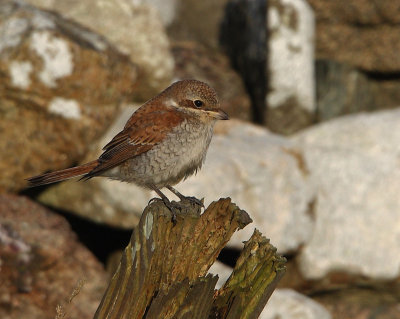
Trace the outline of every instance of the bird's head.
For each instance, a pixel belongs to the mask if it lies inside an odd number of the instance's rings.
[[[178,110],[190,115],[195,116],[206,121],[225,120],[229,119],[227,113],[220,109],[219,101],[215,90],[205,83],[197,80],[183,80],[174,83],[162,93],[166,104],[174,107]]]

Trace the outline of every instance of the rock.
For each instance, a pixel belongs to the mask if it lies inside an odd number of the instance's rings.
[[[74,20],[109,39],[120,51],[130,56],[131,60],[140,67],[140,80],[134,88],[134,92],[137,99],[146,100],[152,97],[169,85],[173,74],[174,62],[170,52],[169,43],[160,17],[155,8],[139,1],[125,0],[111,0],[107,1],[99,0],[71,1],[47,0],[27,0],[32,4],[56,11],[66,17]]]
[[[310,5],[313,7],[316,17],[317,30],[316,39],[316,53],[318,58],[334,59],[351,65],[370,72],[389,73],[397,73],[400,69],[400,56],[398,53],[400,49],[400,43],[398,40],[398,29],[400,25],[400,20],[399,16],[400,4],[398,1],[385,0],[380,1],[368,0],[363,1],[353,0],[347,1],[343,0],[339,1],[309,0]]]
[[[331,314],[333,319],[340,319],[344,318],[361,319],[369,318],[384,319],[391,319],[399,317],[399,309],[398,296],[394,295],[387,291],[380,289],[375,290],[368,287],[363,288],[359,287],[356,287],[344,289],[330,290],[332,291],[319,294],[315,294],[314,300],[324,306]]]
[[[267,116],[267,126],[273,131],[283,134],[290,134],[312,124],[314,120],[316,108],[315,95],[314,58],[314,15],[307,2],[303,0],[269,0],[268,17],[269,40],[268,44],[269,56],[267,65],[269,77],[269,88],[267,98],[268,109]]]
[[[397,108],[399,104],[400,96],[400,77],[395,76],[393,77],[389,75],[381,77],[378,75],[377,77],[373,77],[369,76],[371,82],[372,100],[373,106],[368,109],[376,110],[393,108]]]
[[[364,111],[374,111],[378,110],[398,107],[398,102],[400,99],[400,81],[394,77],[375,77],[352,66],[332,60],[320,59],[316,61],[317,104],[317,121],[325,121],[342,115]]]
[[[370,80],[365,74],[348,65],[331,60],[316,60],[317,104],[317,120],[320,122],[328,120],[342,115],[364,111],[371,109],[375,106]]]
[[[201,1],[191,0],[179,0],[176,6],[175,20],[169,25],[168,30],[169,37],[174,41],[193,41],[201,44],[209,49],[215,50],[219,50],[219,33],[220,25],[223,15],[225,6],[228,0],[205,0]]]
[[[309,182],[315,190],[316,196],[312,211],[315,221],[312,236],[301,251],[298,262],[303,276],[308,279],[320,279],[332,272],[343,272],[347,274],[359,275],[377,280],[392,280],[400,275],[400,225],[396,221],[400,219],[400,204],[398,193],[400,186],[400,170],[399,165],[400,141],[400,109],[396,110],[349,116],[322,124],[298,134],[292,141],[299,147],[304,158],[305,166],[309,168]]]
[[[332,116],[343,108],[344,114],[348,111],[377,110],[397,107],[400,96],[400,58],[398,54],[400,44],[397,40],[397,31],[400,25],[400,20],[397,15],[400,5],[397,1],[377,1],[371,0],[359,1],[355,0],[347,1],[333,1],[310,0],[310,5],[314,8],[317,26],[316,43],[316,54],[320,61],[317,64],[317,84],[318,112],[320,119],[325,119],[325,115]]]
[[[220,52],[215,52],[211,54],[207,48],[195,42],[177,42],[172,45],[172,50],[176,63],[175,74],[178,79],[191,78],[196,74],[196,79],[209,83],[218,93],[222,109],[228,113],[231,118],[238,118],[244,120],[250,120],[251,116],[251,111],[250,100],[245,89],[241,78],[231,67],[229,62],[226,56]]]
[[[262,319],[273,319],[277,318],[294,319],[330,319],[331,317],[330,313],[321,305],[313,300],[291,289],[276,289],[273,293],[271,297],[259,318]]]
[[[252,120],[256,123],[261,124],[265,124],[266,120],[266,105],[265,98],[267,91],[267,76],[266,72],[267,56],[266,48],[267,46],[267,32],[266,23],[267,7],[266,0],[246,1],[248,0],[232,0],[228,2],[225,11],[225,15],[221,24],[221,28],[220,37],[221,43],[230,59],[233,66],[241,76],[251,100],[252,110]]]
[[[256,1],[232,0],[227,5],[226,12],[221,29],[221,41],[231,60],[233,65],[241,74],[252,103],[253,115],[253,121],[262,124],[266,124],[272,131],[288,135],[314,123],[316,113],[314,74],[314,19],[312,10],[304,0],[275,0],[269,1],[261,0]]]
[[[26,185],[24,179],[47,170],[59,169],[78,161],[86,151],[88,147],[103,131],[113,118],[121,99],[130,97],[132,87],[136,80],[137,72],[135,67],[128,58],[117,51],[103,38],[76,24],[66,20],[55,14],[36,9],[19,1],[1,1],[0,6],[0,128],[2,135],[0,142],[0,170],[2,177],[0,183],[0,190],[18,191]]]
[[[157,10],[161,18],[164,25],[168,26],[175,20],[177,12],[177,8],[179,4],[179,0],[139,0],[140,3],[145,3],[152,6],[153,7]]]
[[[294,146],[285,139],[275,135],[260,127],[231,120],[232,121],[218,123],[204,166],[198,174],[177,185],[177,189],[187,196],[205,197],[206,205],[220,197],[230,196],[239,206],[248,212],[255,222],[233,236],[229,246],[243,248],[242,242],[250,238],[255,227],[268,236],[281,252],[294,251],[309,238],[312,226],[312,220],[308,212],[314,196],[308,184],[308,172]],[[48,188],[38,198],[41,202],[53,207],[71,211],[90,219],[116,226],[128,228],[134,226],[143,209],[154,193],[129,184],[108,180],[104,178],[95,178],[84,183],[71,180]],[[101,148],[125,123],[132,111],[126,110],[112,128],[98,144],[97,152],[85,159],[89,161],[100,153]],[[164,190],[166,195],[173,199],[168,190]]]
[[[0,259],[2,284],[0,286],[0,317],[4,319],[31,318],[56,318],[56,305],[63,305],[68,318],[92,318],[107,285],[107,276],[101,265],[89,251],[80,244],[67,223],[63,218],[42,207],[26,198],[13,195],[0,194]],[[75,288],[79,288],[81,279],[86,281],[71,303],[67,302]]]

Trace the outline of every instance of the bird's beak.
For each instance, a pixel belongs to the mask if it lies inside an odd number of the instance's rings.
[[[227,113],[220,109],[212,109],[207,111],[207,113],[212,117],[218,120],[228,120],[229,118],[228,114]]]

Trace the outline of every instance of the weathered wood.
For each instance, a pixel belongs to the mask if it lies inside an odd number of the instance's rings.
[[[276,254],[276,248],[270,244],[269,240],[262,236],[258,230],[255,230],[250,240],[246,242],[243,250],[230,277],[221,289],[216,292],[212,313],[209,318],[225,318],[229,319],[238,318],[258,318],[268,300],[285,271],[285,265],[286,259]]]
[[[181,212],[177,214],[175,224],[172,220],[172,215],[161,200],[155,200],[145,209],[138,226],[134,229],[130,242],[124,252],[119,265],[107,289],[94,318],[99,319],[110,318],[188,318],[192,319],[217,318],[256,318],[253,316],[235,316],[235,309],[256,312],[263,307],[277,282],[282,271],[282,262],[275,255],[275,250],[259,236],[254,235],[247,244],[230,279],[220,292],[215,293],[214,289],[218,276],[207,275],[208,270],[235,231],[242,228],[252,221],[246,212],[240,209],[228,198],[213,202],[200,216],[200,208],[186,201],[180,203]],[[230,303],[234,307],[224,307],[224,301]],[[249,270],[254,267],[254,274]],[[252,262],[247,262],[246,257]],[[258,248],[253,246],[259,244]]]

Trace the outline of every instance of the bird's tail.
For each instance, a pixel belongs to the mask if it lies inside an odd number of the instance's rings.
[[[78,166],[62,170],[52,172],[32,177],[27,179],[28,183],[28,187],[34,187],[47,184],[53,183],[84,175],[88,173],[98,165],[98,161],[96,160],[85,164]]]

